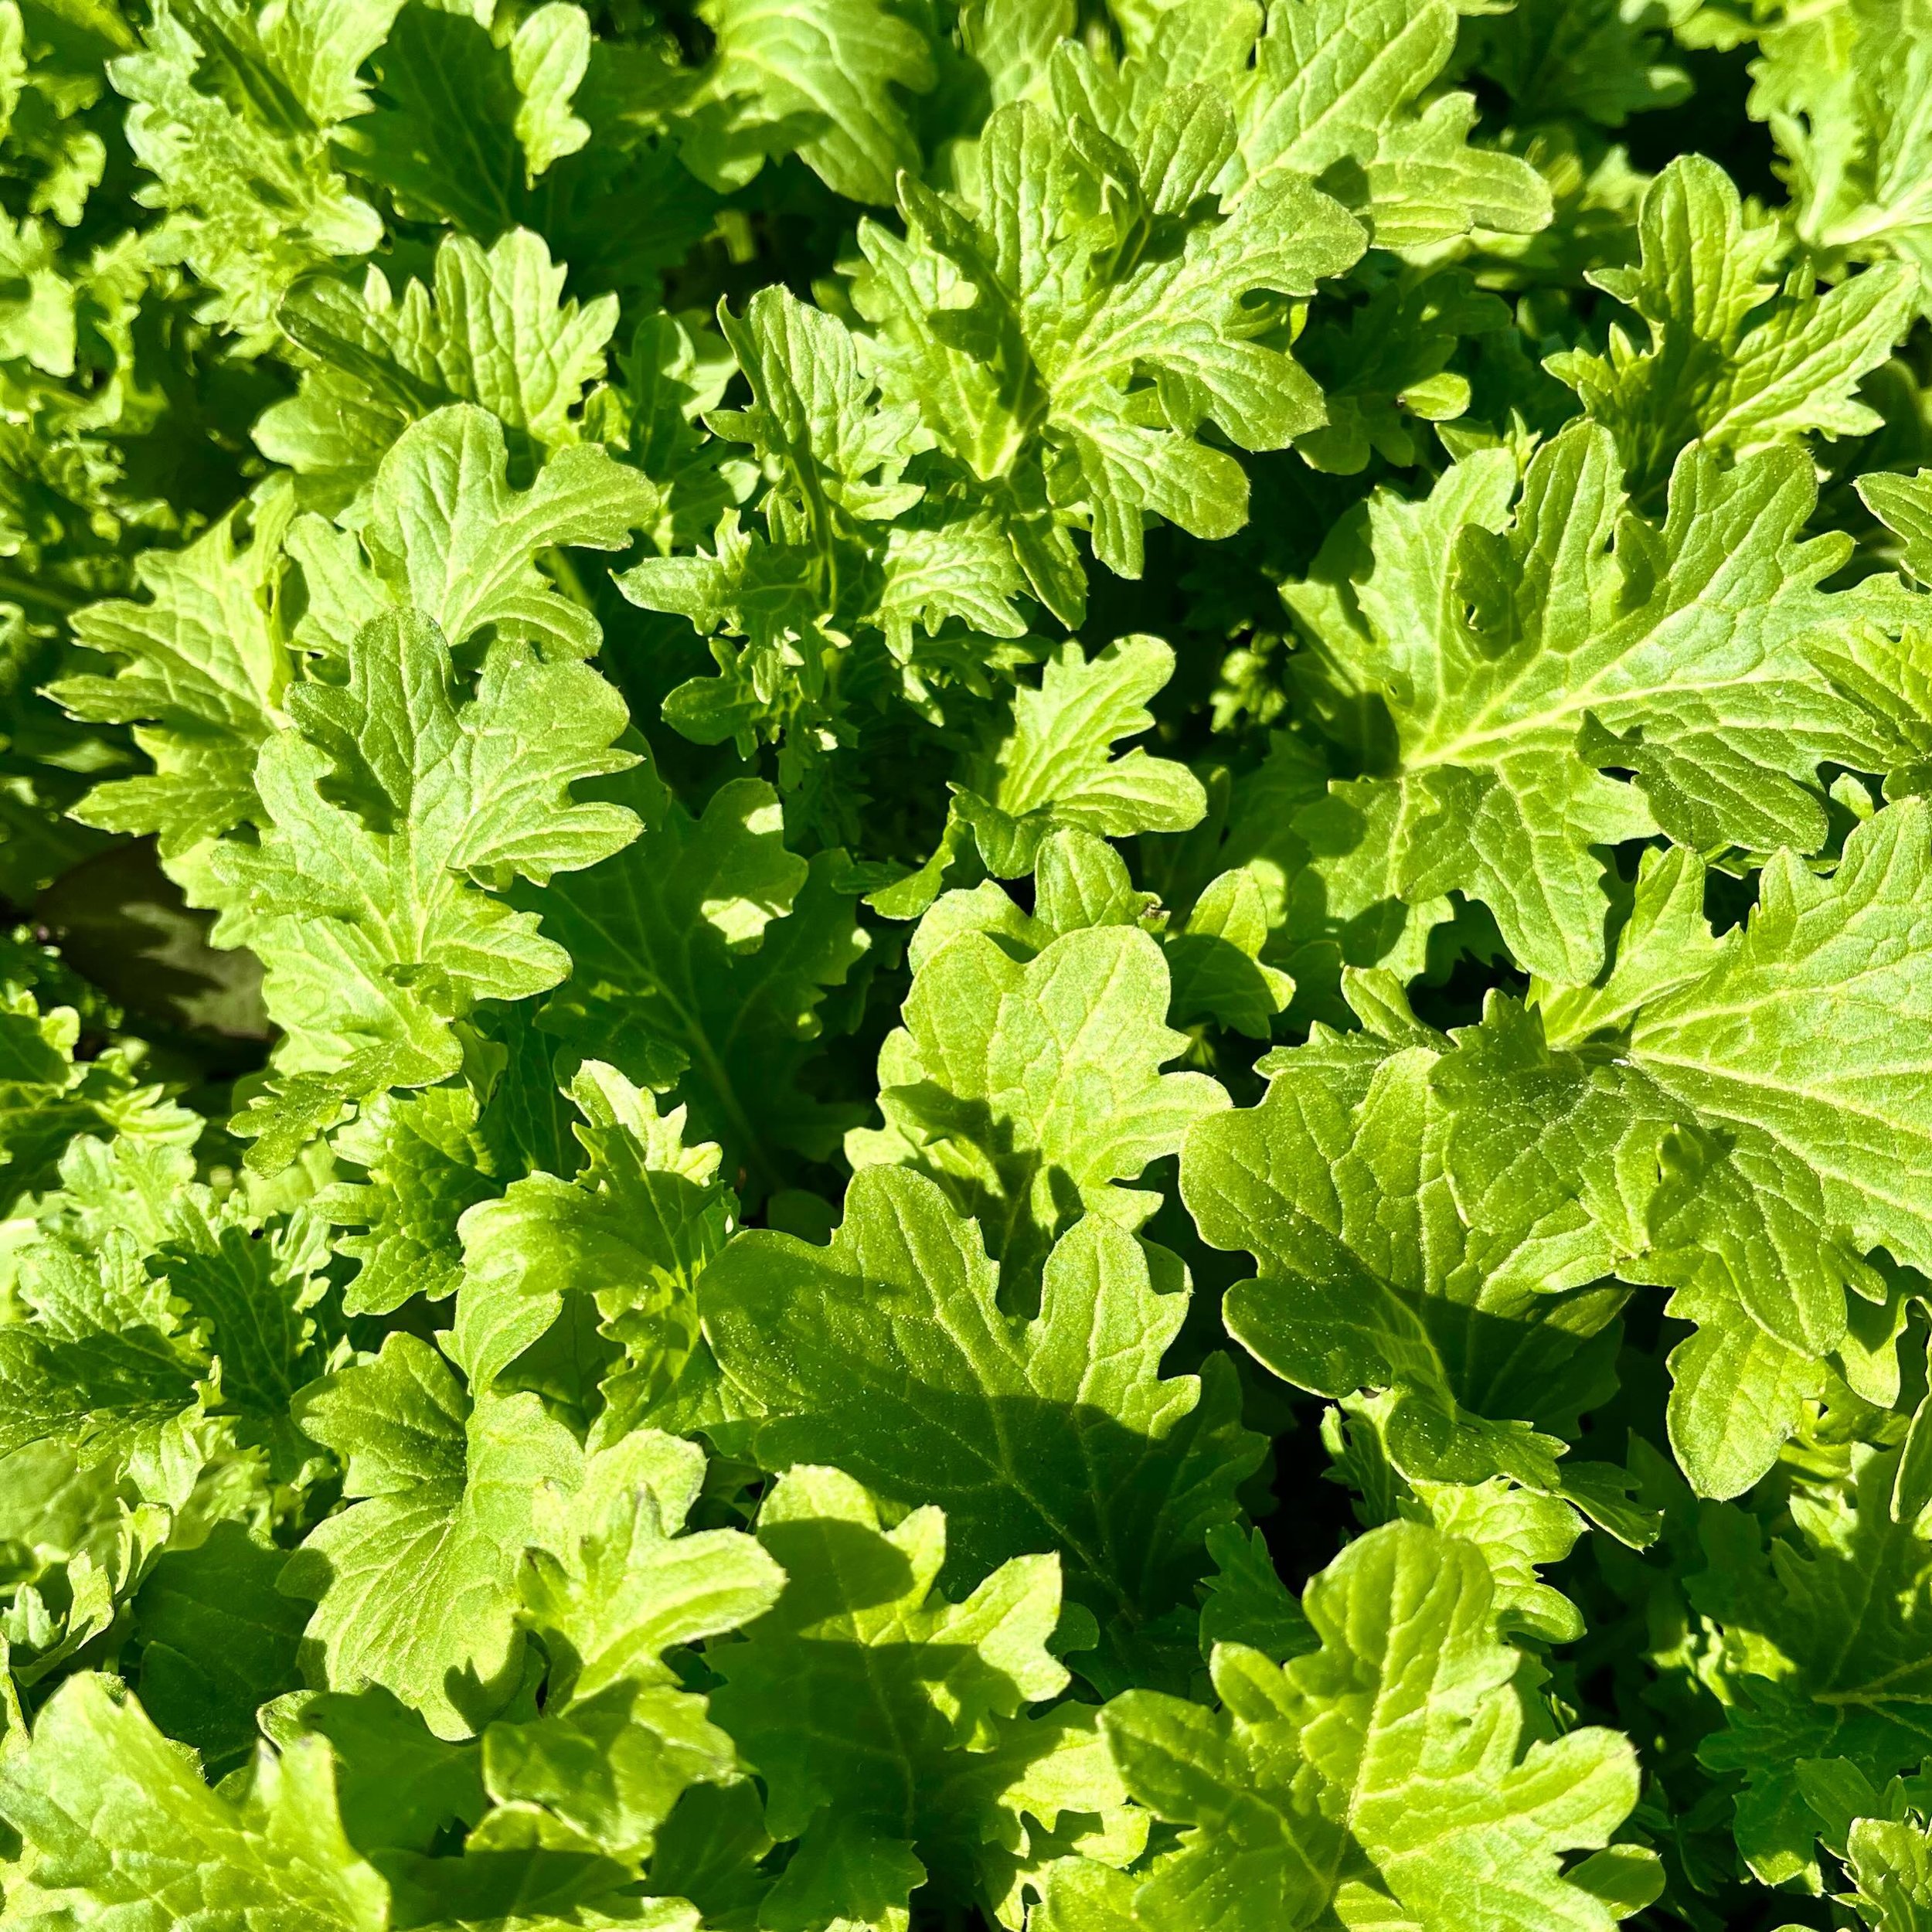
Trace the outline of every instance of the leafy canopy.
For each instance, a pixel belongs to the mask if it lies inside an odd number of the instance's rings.
[[[0,1932],[1396,1932],[1931,1927],[1932,1119],[1932,0],[0,0]]]

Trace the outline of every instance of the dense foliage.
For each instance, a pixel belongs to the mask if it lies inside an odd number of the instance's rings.
[[[6,1926],[64,1932],[405,1932],[408,1930],[1608,1932],[1610,1927],[1932,1928],[1932,0],[0,0],[0,1858]]]

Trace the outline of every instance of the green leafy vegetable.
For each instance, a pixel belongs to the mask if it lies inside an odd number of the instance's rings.
[[[1389,1526],[1357,1542],[1310,1586],[1304,1605],[1321,1648],[1281,1668],[1239,1645],[1217,1647],[1213,1668],[1219,1713],[1145,1691],[1130,1691],[1108,1706],[1102,1719],[1131,1793],[1161,1816],[1186,1826],[1178,1855],[1134,1893],[1134,1918],[1154,1925],[1316,1923],[1325,1907],[1370,1923],[1372,1913],[1433,1920],[1449,1915],[1471,1927],[1609,1927],[1617,1916],[1599,1893],[1590,1860],[1570,1876],[1558,1871],[1563,1853],[1604,1849],[1635,1801],[1636,1766],[1627,1741],[1599,1730],[1536,1739],[1515,1684],[1519,1658],[1490,1634],[1488,1575],[1473,1549],[1412,1525]],[[1645,1859],[1654,1896],[1657,1867]]]
[[[0,1932],[1926,1932],[1932,1917],[1932,0],[0,0]]]
[[[931,1498],[946,1509],[953,1559],[971,1573],[1024,1553],[1061,1552],[1072,1591],[1100,1616],[1132,1624],[1171,1609],[1183,1597],[1207,1527],[1234,1514],[1234,1492],[1260,1447],[1240,1429],[1226,1362],[1211,1359],[1205,1376],[1162,1378],[1159,1364],[1188,1311],[1185,1290],[1155,1285],[1175,1264],[1101,1216],[1089,1216],[1061,1239],[1046,1263],[1038,1316],[1023,1322],[1000,1311],[997,1274],[972,1229],[921,1176],[888,1168],[863,1172],[849,1192],[846,1219],[828,1248],[815,1249],[789,1236],[752,1232],[731,1246],[703,1277],[704,1324],[726,1376],[755,1413],[754,1453],[770,1468],[815,1460],[836,1444],[850,1469],[885,1496]],[[774,1357],[763,1340],[781,1320],[793,1339],[784,1357]]]
[[[287,1589],[317,1604],[304,1639],[304,1671],[319,1688],[352,1691],[379,1684],[419,1709],[439,1736],[463,1736],[513,1689],[522,1646],[513,1620],[515,1567],[533,1536],[538,1492],[546,1483],[574,1489],[581,1478],[582,1454],[568,1431],[545,1415],[536,1396],[485,1393],[472,1401],[449,1364],[414,1336],[395,1335],[375,1362],[341,1372],[304,1393],[301,1425],[341,1460],[349,1507],[313,1531],[284,1576]]]
[[[1578,425],[1539,449],[1521,476],[1506,450],[1478,451],[1447,471],[1424,504],[1382,495],[1329,539],[1335,566],[1286,593],[1310,635],[1310,681],[1383,783],[1400,787],[1395,833],[1405,896],[1458,889],[1486,903],[1520,963],[1549,977],[1587,981],[1600,967],[1604,903],[1596,848],[1662,833],[1692,848],[1815,850],[1827,833],[1818,767],[1828,760],[1869,770],[1886,758],[1808,646],[1842,618],[1818,586],[1846,554],[1835,538],[1798,539],[1814,495],[1808,459],[1781,447],[1723,470],[1706,451],[1692,450],[1673,471],[1668,510],[1661,530],[1629,514],[1613,440],[1602,429]]]

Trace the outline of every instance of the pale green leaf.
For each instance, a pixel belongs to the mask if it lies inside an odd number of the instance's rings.
[[[1518,1090],[1512,1119],[1492,1087],[1484,1094],[1488,1118],[1473,1130],[1441,1088],[1464,1074],[1447,1041],[1399,1047],[1349,1036],[1273,1055],[1269,1092],[1259,1107],[1214,1115],[1192,1128],[1182,1151],[1182,1196],[1209,1243],[1254,1253],[1259,1274],[1230,1289],[1223,1310],[1230,1333],[1271,1369],[1299,1386],[1337,1399],[1370,1388],[1397,1398],[1379,1425],[1393,1467],[1408,1479],[1478,1485],[1499,1475],[1539,1493],[1562,1498],[1641,1542],[1644,1529],[1596,1485],[1573,1486],[1562,1456],[1579,1414],[1608,1393],[1624,1291],[1603,1279],[1616,1270],[1623,1245],[1592,1210],[1572,1165],[1576,1155],[1600,1159],[1624,1127],[1614,1105],[1580,1082],[1566,1094],[1550,1081]]]
[[[265,743],[257,768],[264,829],[253,845],[228,839],[200,849],[184,862],[194,900],[218,910],[217,941],[249,945],[264,961],[270,1012],[287,1034],[278,1066],[299,1083],[287,1104],[313,1129],[331,1124],[341,1101],[394,1085],[423,1086],[455,1070],[461,1056],[449,1026],[482,998],[522,998],[554,986],[570,969],[568,955],[498,895],[516,877],[546,881],[558,871],[594,865],[635,836],[636,818],[621,806],[570,801],[573,782],[626,768],[635,755],[612,747],[625,718],[621,700],[587,666],[537,658],[526,645],[493,645],[471,696],[457,683],[442,634],[420,614],[405,611],[376,620],[350,645],[345,685],[301,684],[288,695],[294,723]]]
[[[765,1910],[774,1922],[809,1924],[903,1906],[909,1889],[930,1875],[935,1892],[961,1906],[1026,1767],[1065,1748],[1063,1727],[1022,1713],[1065,1687],[1067,1672],[1045,1647],[1060,1614],[1058,1565],[1050,1555],[1016,1558],[990,1574],[962,1601],[949,1601],[934,1587],[947,1555],[944,1520],[937,1509],[921,1508],[886,1530],[867,1492],[836,1471],[801,1465],[774,1484],[760,1511],[758,1538],[788,1578],[777,1607],[747,1629],[745,1641],[711,1653],[724,1683],[712,1694],[712,1711],[767,1784],[767,1825],[774,1837],[801,1840],[784,1890]],[[1117,1800],[1117,1783],[1103,1771],[1077,1808],[1097,1810]]]
[[[714,1143],[686,1144],[682,1107],[664,1111],[610,1065],[587,1060],[567,1090],[583,1119],[573,1131],[588,1159],[572,1179],[536,1172],[467,1211],[460,1224],[464,1272],[457,1309],[456,1346],[474,1386],[487,1386],[515,1357],[505,1353],[532,1340],[555,1321],[566,1294],[594,1296],[604,1333],[624,1345],[628,1361],[621,1386],[624,1427],[672,1389],[698,1345],[696,1281],[726,1241],[736,1203],[717,1178],[720,1151]]]
[[[344,1370],[310,1387],[296,1407],[300,1425],[342,1460],[346,1507],[311,1531],[291,1560],[281,1587],[317,1604],[302,1645],[304,1672],[318,1688],[352,1692],[379,1684],[418,1710],[438,1736],[471,1735],[516,1689],[523,1644],[515,1621],[516,1568],[534,1533],[543,1486],[573,1490],[582,1478],[582,1454],[568,1430],[546,1416],[535,1395],[469,1396],[447,1362],[414,1335],[391,1334],[376,1362]]]
[[[1364,220],[1379,247],[1423,249],[1479,227],[1512,233],[1535,232],[1551,218],[1548,188],[1521,158],[1471,145],[1476,107],[1471,95],[1434,90],[1456,43],[1456,9],[1443,0],[1272,0],[1249,66],[1243,49],[1235,100],[1241,168],[1248,181],[1263,185],[1275,174],[1298,173],[1329,188]],[[1226,16],[1260,26],[1260,9],[1251,5],[1222,9]],[[1166,17],[1177,26],[1216,0],[1196,0]]]
[[[1100,1214],[1128,1229],[1140,1226],[1155,1201],[1129,1186],[1152,1161],[1177,1151],[1190,1122],[1226,1107],[1224,1090],[1205,1074],[1160,1071],[1187,1043],[1165,1023],[1170,994],[1167,968],[1155,940],[1135,927],[1111,925],[1066,932],[1022,964],[988,931],[961,930],[923,958],[903,1010],[904,1023],[881,1047],[879,1107],[886,1126],[848,1135],[846,1152],[855,1167],[910,1165],[936,1179],[962,1211],[975,1216],[1004,1274],[1015,1284],[1035,1280],[1053,1239],[1083,1215]]]
[[[418,1294],[430,1301],[444,1300],[457,1289],[463,1264],[457,1227],[465,1209],[495,1194],[504,1163],[502,1152],[481,1125],[476,1096],[464,1086],[443,1085],[377,1097],[332,1139],[332,1151],[339,1162],[360,1166],[363,1179],[337,1180],[318,1199],[318,1206],[338,1227],[362,1230],[339,1236],[335,1247],[361,1264],[344,1294],[345,1312],[387,1314]]]
[[[521,22],[510,43],[512,77],[522,100],[514,125],[526,155],[526,179],[532,182],[556,161],[582,148],[592,135],[590,126],[572,111],[571,100],[587,72],[592,38],[588,17],[582,9],[564,0],[548,0]]]
[[[1387,1525],[1354,1543],[1308,1587],[1303,1604],[1321,1647],[1279,1669],[1257,1652],[1223,1645],[1213,1666],[1220,1713],[1138,1689],[1107,1706],[1102,1719],[1130,1792],[1161,1816],[1184,1826],[1179,1856],[1145,1882],[1134,1896],[1134,1922],[1158,1931],[1317,1925],[1331,1910],[1352,1925],[1452,1925],[1475,1932],[1610,1932],[1615,1914],[1559,1869],[1566,1853],[1604,1847],[1637,1800],[1637,1766],[1627,1740],[1596,1728],[1549,1738],[1519,1685],[1520,1656],[1493,1636],[1489,1573],[1474,1547],[1415,1524]]]
[[[739,1774],[732,1741],[705,1718],[703,1698],[682,1689],[664,1651],[733,1630],[769,1611],[784,1585],[784,1574],[757,1542],[736,1529],[679,1533],[703,1478],[703,1456],[693,1445],[641,1430],[587,1459],[582,1485],[570,1502],[557,1551],[532,1550],[521,1579],[523,1620],[542,1635],[551,1664],[543,1714],[531,1720],[492,1724],[483,1736],[485,1781],[498,1804],[539,1808],[612,1857],[631,1863],[646,1858],[679,1796],[694,1781],[726,1782]]]
[[[90,605],[75,617],[75,634],[86,646],[119,660],[112,677],[81,675],[60,679],[49,693],[77,718],[134,724],[135,742],[154,763],[153,773],[99,784],[77,808],[87,821],[113,832],[158,834],[162,852],[172,856],[253,816],[257,808],[253,772],[260,746],[283,720],[281,703],[293,665],[275,611],[284,515],[258,515],[253,543],[237,547],[238,515],[231,515],[181,551],[148,551],[138,568],[147,600],[115,600]]]
[[[920,158],[905,97],[930,90],[935,80],[931,51],[923,32],[877,0],[704,0],[698,10],[717,39],[713,63],[706,78],[706,92],[730,105],[736,121],[755,129],[774,123],[787,129],[791,145],[834,192],[860,202],[889,204],[900,169],[917,169]],[[700,145],[696,159],[702,172],[706,151]]]
[[[204,305],[210,317],[265,342],[278,298],[303,274],[376,249],[383,236],[381,218],[338,172],[329,136],[370,104],[357,70],[389,32],[397,0],[304,0],[260,14],[240,0],[213,0],[210,5],[158,5],[137,51],[108,63],[108,78],[131,103],[127,138],[136,158],[156,178],[148,194],[168,214],[164,230],[210,291]],[[196,84],[209,66],[223,73],[223,87]]]
[[[1820,1179],[1828,1218],[1850,1230],[1862,1247],[1883,1246],[1913,1267],[1932,1267],[1932,1226],[1924,1209],[1932,1180],[1932,1123],[1923,1107],[1916,1039],[1932,988],[1924,923],[1932,832],[1925,803],[1911,799],[1885,810],[1852,832],[1836,873],[1820,879],[1785,853],[1765,867],[1753,915],[1705,975],[1641,1008],[1631,1029],[1629,1054],[1665,1090],[1713,1122],[1760,1132]]]
[[[1260,1444],[1241,1429],[1229,1364],[1211,1357],[1201,1376],[1162,1376],[1160,1365],[1186,1313],[1189,1297],[1170,1261],[1101,1216],[1088,1216],[1062,1238],[1046,1262],[1038,1315],[1025,1320],[1001,1310],[998,1274],[978,1236],[930,1182],[900,1169],[862,1168],[849,1190],[843,1224],[825,1248],[762,1230],[741,1233],[706,1272],[700,1294],[706,1328],[724,1373],[757,1417],[750,1437],[760,1461],[776,1470],[832,1453],[878,1495],[904,1504],[930,1500],[946,1509],[956,1574],[971,1577],[1014,1556],[1058,1550],[1069,1569],[1069,1591],[1126,1633],[1179,1603],[1197,1571],[1202,1533],[1236,1514],[1235,1491],[1254,1465]],[[788,1337],[782,1353],[770,1346],[775,1323]]]
[[[502,427],[493,417],[471,405],[451,405],[406,429],[386,454],[377,471],[362,536],[376,573],[394,604],[416,608],[437,624],[454,648],[491,626],[497,639],[534,641],[553,654],[587,658],[597,651],[601,633],[590,613],[561,595],[533,567],[537,556],[563,545],[616,550],[628,546],[632,530],[655,522],[660,504],[649,481],[594,445],[566,446],[546,461],[527,491],[510,486]]]
[[[1600,966],[1606,904],[1594,847],[1663,832],[1692,847],[1815,849],[1827,832],[1818,764],[1885,769],[1890,747],[1816,665],[1813,636],[1851,615],[1816,586],[1842,561],[1841,542],[1798,536],[1815,498],[1810,461],[1791,450],[1769,450],[1726,471],[1697,449],[1679,461],[1661,530],[1626,512],[1620,466],[1608,432],[1591,424],[1566,430],[1531,459],[1512,516],[1516,466],[1506,451],[1480,451],[1452,468],[1420,505],[1380,493],[1368,509],[1367,552],[1340,580],[1361,535],[1345,522],[1329,543],[1336,566],[1284,592],[1310,636],[1312,677],[1335,708],[1354,707],[1367,757],[1393,767],[1404,890],[1412,900],[1458,888],[1488,905],[1519,964],[1547,978],[1581,985]],[[1604,768],[1632,772],[1634,784],[1605,777]]]
[[[1073,827],[1106,837],[1184,830],[1200,819],[1206,804],[1199,781],[1183,766],[1138,747],[1117,757],[1116,741],[1140,736],[1155,722],[1146,703],[1168,682],[1175,663],[1172,648],[1156,638],[1136,634],[1117,639],[1090,659],[1070,642],[1044,665],[1038,688],[1021,684],[1014,692],[1011,724],[966,763],[954,810],[973,832],[985,865],[998,877],[1015,877],[1032,869],[1043,839],[1057,827]]]
[[[1642,347],[1613,323],[1606,355],[1574,350],[1550,358],[1546,366],[1576,390],[1587,413],[1615,436],[1632,493],[1644,498],[1662,489],[1678,453],[1691,444],[1741,455],[1816,431],[1833,437],[1866,434],[1883,420],[1854,393],[1910,325],[1913,310],[1912,278],[1893,264],[1881,265],[1818,295],[1801,267],[1781,286],[1775,278],[1786,244],[1775,226],[1747,228],[1736,188],[1717,165],[1695,155],[1674,160],[1647,190],[1638,217],[1641,261],[1636,267],[1594,270],[1589,279],[1641,316],[1649,339]]]
[[[1054,53],[1053,107],[1018,100],[995,111],[980,138],[975,195],[951,199],[908,182],[902,191],[905,238],[868,222],[859,233],[868,264],[854,291],[859,309],[877,326],[880,382],[893,399],[914,404],[940,447],[982,485],[1034,594],[1067,623],[1077,621],[1082,600],[1080,570],[1060,526],[1077,519],[1090,528],[1096,555],[1117,574],[1141,574],[1145,521],[1155,515],[1199,536],[1226,536],[1246,521],[1247,481],[1238,461],[1196,434],[1209,419],[1243,448],[1278,449],[1322,420],[1319,391],[1287,354],[1259,340],[1270,298],[1304,297],[1360,253],[1361,231],[1334,203],[1287,172],[1269,178],[1237,204],[1182,229],[1172,250],[1141,255],[1128,244],[1131,223],[1179,217],[1209,192],[1233,152],[1236,132],[1225,100],[1199,85],[1159,94],[1112,129],[1096,124],[1111,80],[1070,41]],[[1137,372],[1154,377],[1153,389],[1129,395]]]
[[[31,1847],[30,1876],[9,1898],[9,1913],[24,1923],[125,1927],[131,1932],[167,1932],[189,1923],[217,1932],[253,1932],[263,1927],[312,1928],[312,1932],[381,1932],[388,1922],[389,1890],[373,1868],[350,1849],[337,1817],[330,1750],[320,1739],[304,1740],[279,1756],[264,1747],[241,1793],[209,1791],[190,1757],[162,1736],[119,1684],[89,1672],[66,1682],[39,1714],[30,1745],[0,1764],[0,1809]]]
[[[466,236],[448,236],[436,251],[433,288],[410,279],[397,291],[374,269],[356,293],[338,281],[320,280],[293,290],[277,311],[280,325],[309,359],[297,396],[273,404],[257,418],[252,434],[265,455],[296,471],[304,502],[332,513],[349,505],[366,488],[383,454],[408,424],[454,401],[473,402],[497,417],[522,455],[529,445],[549,451],[574,440],[585,388],[604,374],[605,346],[617,321],[617,299],[607,294],[583,304],[563,295],[566,268],[555,264],[541,236],[514,229],[486,250]]]
[[[1932,153],[1932,15],[1922,0],[1843,0],[1820,10],[1791,9],[1762,36],[1760,57],[1752,64],[1751,114],[1767,123],[1784,155],[1798,233],[1828,260],[1894,257],[1932,273],[1932,209],[1926,194],[1928,158]]]
[[[1199,896],[1179,932],[1169,940],[1165,950],[1173,981],[1172,1018],[1183,1026],[1206,1017],[1253,1038],[1267,1039],[1274,1015],[1287,1006],[1295,992],[1294,980],[1260,958],[1269,935],[1268,896],[1263,879],[1245,866],[1219,873]]]
[[[1850,1828],[1848,1863],[1857,1892],[1848,1900],[1872,1932],[1926,1932],[1932,1925],[1932,1838],[1915,1823],[1868,1817],[1857,1820]]]

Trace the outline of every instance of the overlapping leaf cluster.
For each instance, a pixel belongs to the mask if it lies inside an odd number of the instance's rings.
[[[1897,0],[0,0],[0,1927],[34,1932],[855,1932],[1932,1928],[1932,11]]]

